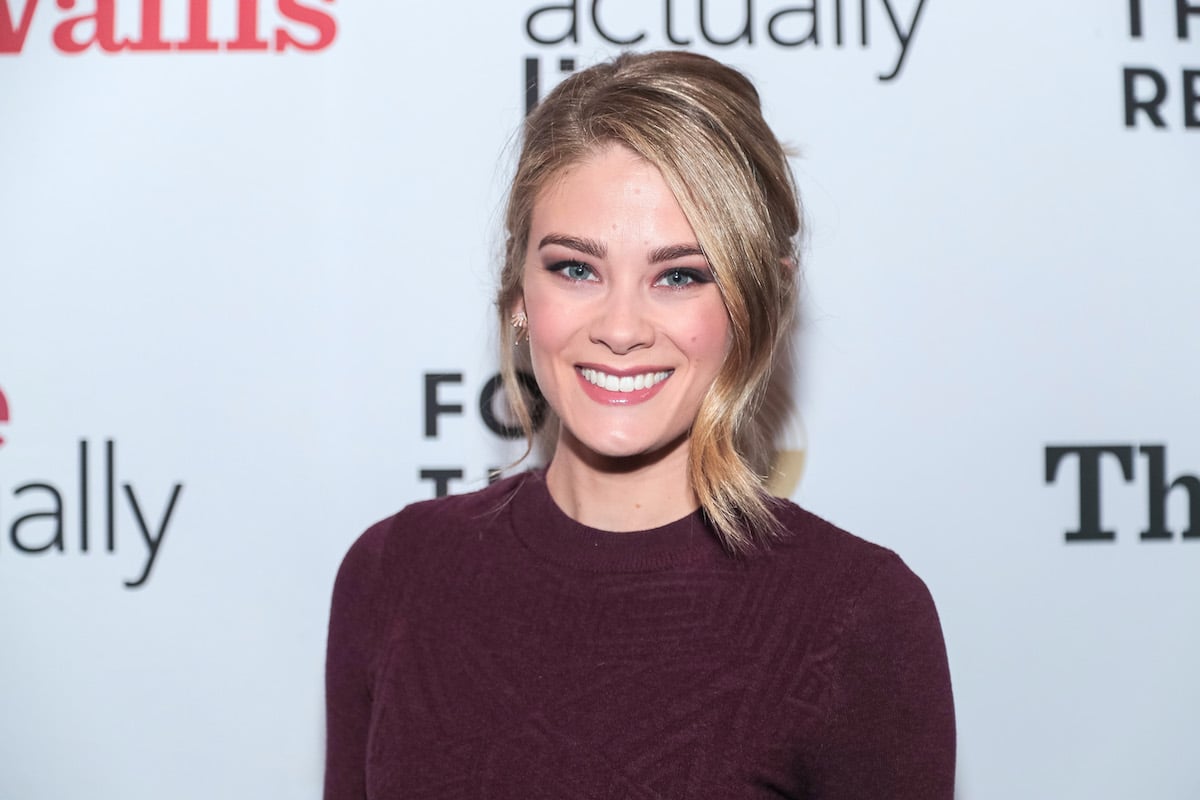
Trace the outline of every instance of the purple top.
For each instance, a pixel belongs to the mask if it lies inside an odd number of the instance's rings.
[[[566,516],[552,501],[540,471],[503,480],[480,492],[418,503],[369,529],[349,550],[335,584],[328,648],[326,800],[370,798],[576,798],[776,798],[952,800],[955,757],[955,728],[949,673],[937,614],[925,585],[892,552],[850,535],[788,502],[777,513],[790,535],[767,551],[737,559],[726,554],[698,512],[650,532],[614,533],[585,527]]]

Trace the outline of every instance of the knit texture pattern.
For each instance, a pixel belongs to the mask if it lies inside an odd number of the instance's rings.
[[[326,800],[425,798],[457,800],[756,798],[952,800],[955,757],[954,715],[946,655],[936,610],[924,584],[890,551],[856,538],[790,503],[781,502],[777,513],[789,535],[752,557],[728,556],[698,512],[654,531],[613,533],[589,528],[568,518],[551,499],[541,471],[507,478],[479,492],[418,503],[368,529],[349,550],[336,579],[328,639]]]

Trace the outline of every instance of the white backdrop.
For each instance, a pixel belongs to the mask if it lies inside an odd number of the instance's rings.
[[[0,0],[0,588],[0,799],[320,797],[324,628],[333,574],[346,547],[367,524],[435,491],[421,470],[461,470],[450,491],[468,491],[517,451],[483,425],[477,402],[495,367],[490,297],[499,248],[501,201],[532,58],[542,94],[563,75],[562,58],[589,65],[641,32],[640,50],[680,42],[745,69],[759,84],[770,123],[801,154],[794,163],[809,222],[795,441],[808,449],[797,501],[858,534],[898,550],[932,588],[945,624],[959,719],[959,798],[1200,798],[1195,743],[1200,737],[1200,481],[1185,479],[1163,496],[1151,464],[1164,447],[1166,481],[1200,474],[1200,283],[1196,234],[1200,220],[1200,10],[1177,22],[1171,0],[957,0],[670,0],[666,3],[526,0],[433,4],[297,0],[80,0],[67,9],[46,0]],[[458,375],[437,384],[437,401],[463,410],[437,415],[437,435],[425,436],[427,374]],[[1082,503],[1114,540],[1070,542]],[[1110,447],[1115,455],[1066,455],[1047,481],[1047,447]],[[1142,540],[1157,504],[1168,536]],[[1126,121],[1126,68],[1133,98],[1148,105]]]

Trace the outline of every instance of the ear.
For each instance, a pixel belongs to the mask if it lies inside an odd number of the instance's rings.
[[[518,340],[520,337],[520,333],[529,326],[523,297],[519,297],[511,306],[509,312],[509,322],[512,327],[518,330]]]
[[[526,336],[528,331],[528,319],[525,310],[525,305],[522,297],[512,304],[509,319],[509,324],[513,330],[513,342],[514,346],[519,345]]]

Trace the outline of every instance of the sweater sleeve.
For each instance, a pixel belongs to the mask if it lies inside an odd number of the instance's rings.
[[[956,738],[950,677],[942,632],[934,603],[924,583],[894,554],[889,552],[850,608],[842,635],[832,717],[816,795],[823,800],[853,800],[863,798],[887,798],[891,800],[953,800]]]
[[[369,529],[350,548],[339,569],[333,591],[326,654],[326,754],[324,784],[324,800],[361,800],[366,797],[366,752],[371,710],[370,672],[376,628],[379,622],[378,595],[383,547],[387,526],[385,521]]]

